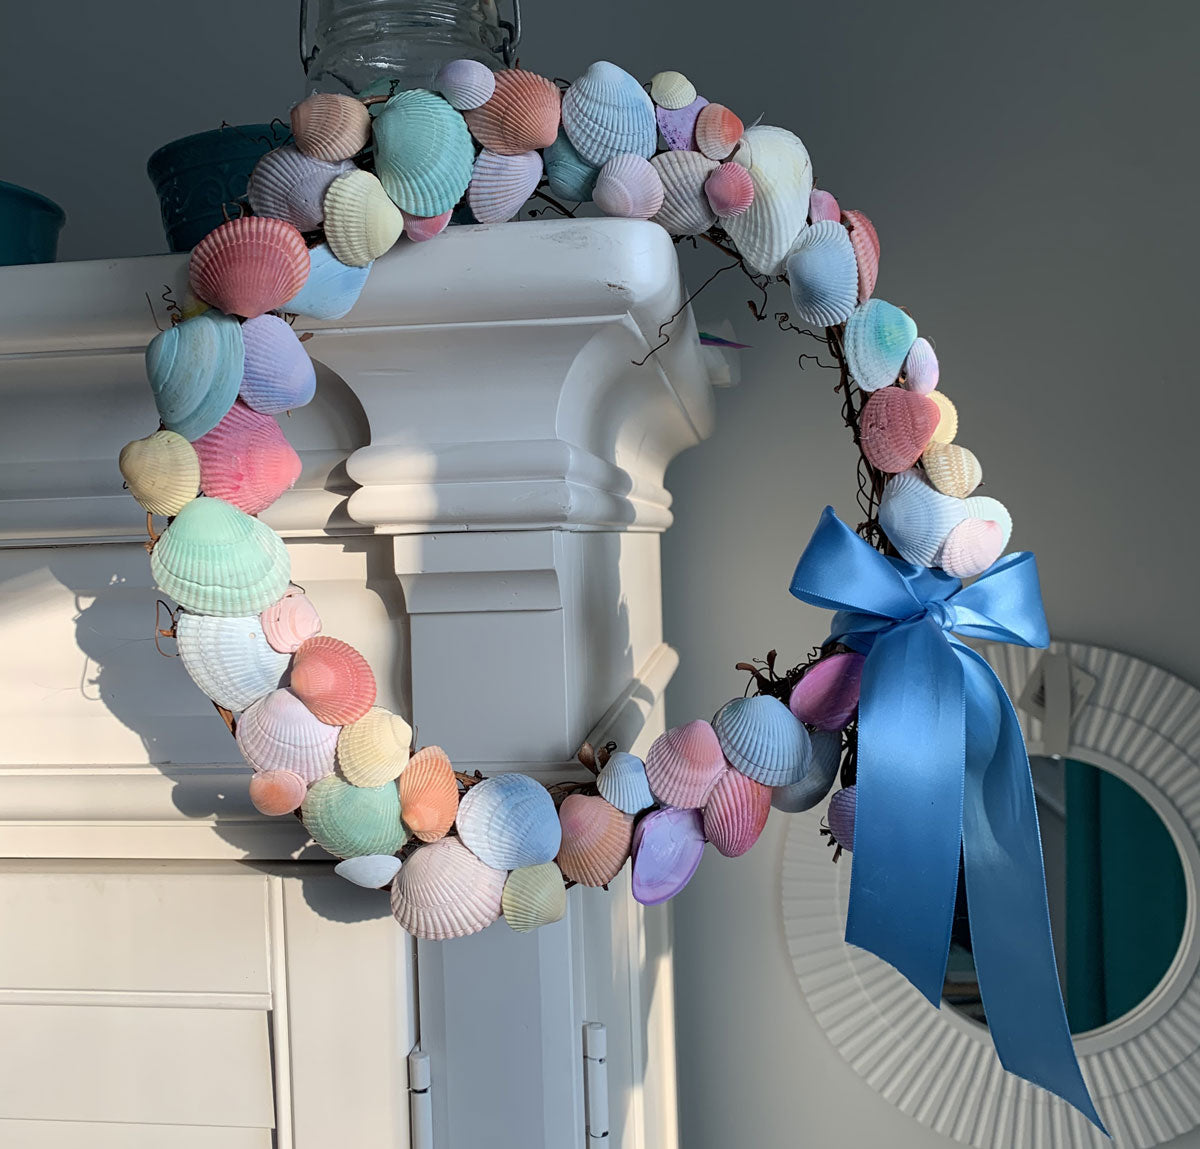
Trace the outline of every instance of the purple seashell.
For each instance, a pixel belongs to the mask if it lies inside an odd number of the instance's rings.
[[[789,709],[801,721],[823,731],[841,731],[849,722],[858,704],[862,671],[865,658],[862,654],[851,652],[834,654],[814,665],[794,687],[789,700]]]
[[[695,139],[695,127],[700,111],[709,103],[704,97],[698,96],[691,104],[679,109],[656,108],[655,112],[659,130],[669,149],[673,151],[696,150]]]
[[[699,865],[705,845],[702,816],[699,810],[668,807],[650,812],[637,826],[632,843],[632,894],[639,903],[648,906],[661,904],[678,894],[689,882]]]
[[[856,814],[856,786],[852,785],[836,792],[830,801],[828,812],[829,827],[836,842],[848,852],[853,852]]]

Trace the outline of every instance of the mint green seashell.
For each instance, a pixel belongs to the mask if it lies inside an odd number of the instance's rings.
[[[447,101],[429,91],[414,89],[397,93],[373,121],[373,131],[376,173],[392,201],[406,213],[424,217],[436,216],[453,208],[466,190],[471,178],[475,150],[465,120]]]
[[[377,787],[355,787],[335,774],[324,777],[311,786],[301,806],[301,818],[306,829],[316,843],[331,854],[344,859],[361,856],[394,854],[406,843],[408,836],[401,822],[399,793],[395,784],[390,783]]]
[[[874,391],[895,383],[918,334],[917,324],[901,309],[881,299],[872,298],[861,304],[851,313],[847,321],[844,339],[848,366],[855,381],[863,391]]]
[[[237,319],[213,310],[202,313],[158,334],[147,347],[145,355],[146,370],[159,414],[166,428],[192,441],[211,431],[231,408],[237,396],[243,372],[244,348],[240,325]]]
[[[543,153],[546,174],[551,192],[561,198],[578,202],[590,202],[600,168],[588,164],[575,149],[561,128],[556,139]]]

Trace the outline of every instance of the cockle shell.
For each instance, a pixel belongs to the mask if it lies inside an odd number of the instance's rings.
[[[655,74],[650,81],[650,97],[658,107],[670,110],[679,110],[694,102],[697,96],[696,88],[683,74],[677,71],[666,70]]]
[[[983,573],[999,558],[1004,548],[1004,538],[1001,526],[993,520],[969,517],[952,529],[937,554],[937,565],[948,574],[958,578],[971,578]]]
[[[281,220],[256,217],[244,217],[224,222],[202,239],[192,252],[189,264],[190,285],[197,296],[227,314],[251,318],[279,308],[298,293],[305,283],[310,269],[310,257],[303,238],[295,227]]]
[[[359,268],[345,265],[335,257],[327,244],[321,244],[310,251],[311,266],[308,279],[300,291],[282,306],[281,311],[324,320],[338,319],[348,314],[358,299],[367,281],[370,266]]]
[[[430,745],[413,755],[398,782],[403,820],[414,836],[425,842],[432,842],[443,837],[454,823],[459,803],[458,785],[450,760],[440,747]]]
[[[456,821],[459,837],[468,848],[485,862],[496,869],[509,870],[551,862],[561,846],[561,829],[553,799],[543,786],[528,776],[511,773],[494,776],[472,786],[460,800]]]
[[[672,728],[655,740],[646,756],[645,769],[652,794],[665,805],[687,808],[698,808],[702,806],[725,768],[726,764],[717,735],[710,724],[702,720],[696,720],[683,726]]]
[[[771,804],[772,790],[734,769],[727,769],[713,790],[703,810],[703,830],[705,838],[725,857],[738,857],[747,852],[758,839],[765,827]]]
[[[288,770],[310,783],[332,773],[335,765],[338,730],[319,721],[289,689],[278,689],[262,698],[243,713],[236,726],[236,737],[240,751],[249,765],[257,771]]]
[[[711,209],[717,216],[734,217],[744,214],[752,206],[755,192],[753,180],[747,169],[734,162],[725,162],[718,165],[706,181],[704,191]]]
[[[879,521],[889,539],[905,560],[917,566],[934,567],[937,553],[951,529],[969,515],[964,501],[944,495],[931,486],[921,471],[911,469],[891,478],[884,487],[879,509]]]
[[[532,151],[514,155],[493,153],[485,148],[476,159],[468,192],[468,201],[472,214],[479,223],[499,223],[512,219],[536,189],[542,174],[543,162],[539,152]]]
[[[560,121],[561,95],[557,86],[553,81],[529,71],[510,69],[495,73],[495,93],[481,106],[464,112],[464,118],[472,135],[487,150],[500,155],[518,155],[550,146],[556,138]]]
[[[832,732],[840,731],[847,726],[858,706],[862,671],[866,656],[856,652],[839,652],[824,658],[811,667],[795,685],[789,698],[788,708],[800,721],[821,731]]]
[[[728,764],[765,786],[787,785],[803,776],[811,759],[810,737],[803,725],[779,699],[766,695],[733,699],[719,711],[712,724]]]
[[[774,807],[784,812],[794,813],[810,809],[823,800],[828,793],[838,773],[841,760],[842,741],[840,731],[818,731],[811,736],[813,755],[809,768],[803,778],[792,784],[773,789],[771,802]]]
[[[843,788],[835,793],[830,801],[828,812],[828,821],[834,840],[848,852],[853,852],[856,806],[856,785]]]
[[[907,355],[917,336],[917,325],[904,311],[882,300],[869,299],[853,310],[846,324],[845,345],[848,365],[853,378],[863,391],[876,391],[897,381]]]
[[[567,903],[566,890],[561,872],[555,863],[548,862],[539,865],[523,867],[512,871],[508,876],[502,896],[502,912],[507,923],[515,932],[526,932],[561,920],[566,915]]]
[[[320,721],[336,726],[348,725],[364,717],[374,704],[376,695],[375,677],[366,659],[348,643],[326,636],[317,636],[304,641],[294,654],[290,683],[291,688]]]
[[[288,442],[274,417],[255,411],[239,400],[213,430],[197,439],[194,445],[200,464],[201,487],[205,495],[221,499],[251,515],[257,515],[270,506],[299,479],[302,467],[300,458]]]
[[[249,407],[268,416],[303,407],[314,397],[316,382],[315,371],[311,358],[289,324],[279,316],[267,314],[247,321],[241,326],[245,350],[243,375],[238,396]]]
[[[400,91],[390,99],[373,121],[376,173],[393,202],[404,212],[431,218],[454,208],[470,183],[474,152],[470,135],[463,117],[438,95],[419,89]]]
[[[939,419],[932,435],[932,441],[939,444],[950,444],[957,435],[958,425],[958,417],[956,408],[949,398],[942,391],[932,391],[925,398],[934,403],[939,413]]]
[[[448,225],[453,214],[451,209],[432,217],[425,217],[415,216],[402,212],[404,223],[404,233],[411,242],[425,242],[434,238],[442,233]]]
[[[814,188],[810,194],[809,205],[809,219],[812,224],[824,221],[841,223],[841,210],[835,197],[827,191]]]
[[[612,754],[597,776],[596,785],[601,797],[623,812],[633,816],[655,804],[650,790],[643,760],[623,751]]]
[[[996,522],[1001,528],[1003,540],[1002,550],[1008,547],[1013,528],[1013,522],[1010,512],[1000,501],[988,496],[971,496],[962,502],[966,516],[984,519]]]
[[[638,824],[632,847],[633,858],[631,887],[634,898],[640,903],[647,906],[662,904],[676,895],[688,884],[699,865],[705,844],[702,816],[700,810],[668,808],[648,813]]]
[[[426,940],[444,940],[478,933],[497,920],[501,914],[503,892],[507,875],[488,866],[474,855],[457,838],[448,838],[415,850],[391,885],[391,910],[400,926],[415,937]]]
[[[199,484],[199,461],[192,445],[182,436],[170,430],[160,430],[145,438],[132,441],[122,448],[119,458],[119,467],[130,492],[140,505],[152,514],[174,516],[197,495]]]
[[[461,58],[449,61],[441,67],[435,79],[433,87],[452,107],[461,112],[465,112],[481,107],[491,98],[496,89],[496,76],[488,66],[477,60]]]
[[[356,787],[334,774],[317,780],[310,788],[301,807],[301,818],[306,829],[317,845],[339,858],[396,853],[409,838],[400,818],[400,803],[395,784],[389,783],[376,787]]]
[[[219,499],[199,497],[186,504],[156,542],[151,555],[151,570],[157,586],[187,610],[203,614],[238,616],[256,614],[281,597],[288,584],[290,560],[282,539],[265,524]]]
[[[903,366],[904,381],[909,390],[922,394],[928,394],[937,387],[940,373],[938,361],[932,345],[923,337],[917,337],[908,353]]]
[[[240,712],[279,687],[290,660],[290,655],[273,650],[265,639],[258,616],[226,617],[193,614],[185,611],[180,613],[175,626],[177,646],[182,664],[198,688],[211,700],[231,711]]]
[[[710,103],[699,112],[695,128],[696,147],[699,152],[716,161],[725,161],[733,153],[744,133],[744,125],[740,118],[728,108],[721,104]]]
[[[351,158],[366,147],[370,139],[371,122],[368,110],[360,100],[343,94],[315,93],[292,107],[290,119],[292,132],[297,148],[306,155],[329,162]]]
[[[295,652],[304,641],[320,633],[322,623],[315,606],[302,589],[290,584],[282,597],[260,613],[260,620],[265,638],[271,647],[277,651],[289,654]]]
[[[931,441],[940,418],[938,409],[929,397],[895,387],[886,387],[870,394],[860,414],[860,444],[864,456],[872,466],[888,474],[896,474],[914,465]]]
[[[323,204],[327,189],[336,178],[355,169],[349,160],[328,162],[306,155],[291,145],[271,150],[258,161],[248,180],[247,198],[255,215],[283,220],[302,231],[309,231],[319,228],[326,214]]]
[[[847,228],[856,256],[859,275],[859,303],[864,302],[872,296],[877,282],[880,256],[880,245],[877,233],[870,219],[862,212],[851,209],[842,212],[842,222]]]
[[[601,797],[572,793],[562,803],[559,810],[562,838],[561,846],[556,861],[563,875],[569,880],[591,887],[605,886],[615,878],[628,858],[633,831],[633,817],[617,809]]]
[[[689,104],[679,109],[655,108],[655,115],[658,128],[670,150],[696,150],[695,127],[699,114],[708,104],[708,100],[699,96]]]
[[[369,787],[382,785],[399,777],[409,762],[412,731],[405,719],[381,707],[371,707],[363,717],[341,729],[338,739],[338,767],[343,777],[353,785]]]
[[[979,486],[983,476],[981,466],[976,456],[968,449],[955,444],[942,444],[934,442],[927,446],[921,458],[926,475],[934,487],[943,494],[957,498],[966,498]]]
[[[578,154],[561,128],[554,142],[543,152],[546,177],[550,190],[554,195],[570,201],[591,202],[594,186],[599,174],[599,168],[589,164]]]
[[[563,94],[561,114],[563,127],[574,148],[587,163],[600,167],[617,155],[632,154],[647,158],[654,154],[657,137],[654,105],[637,80],[626,71],[607,61],[593,63]]]
[[[716,223],[716,215],[706,195],[706,182],[719,165],[696,152],[686,151],[669,151],[656,155],[650,162],[660,178],[663,190],[662,204],[653,219],[673,235],[691,235],[703,233]]]
[[[146,348],[145,365],[156,407],[166,429],[192,441],[216,426],[236,400],[244,365],[244,347],[241,327],[235,319],[216,312],[205,312],[158,333]]]
[[[330,185],[325,197],[325,236],[331,250],[340,261],[350,266],[365,267],[392,248],[400,237],[404,226],[402,214],[388,196],[379,180],[372,174],[359,168],[335,179]]]
[[[264,772],[256,772],[251,775],[248,788],[251,802],[260,813],[269,816],[282,816],[299,809],[307,790],[307,783],[298,775],[287,770],[273,770]]]
[[[646,159],[636,154],[621,154],[609,160],[602,166],[593,191],[593,201],[606,214],[622,218],[649,219],[657,214],[664,201],[664,186],[657,169]]]
[[[855,308],[857,299],[857,268],[853,250],[846,232],[840,223],[823,220],[810,225],[802,231],[786,261],[787,276],[797,316],[802,322],[820,327],[830,327],[845,322]]]
[[[401,868],[402,864],[399,858],[391,854],[376,854],[359,856],[342,860],[334,866],[334,872],[343,878],[363,888],[372,889],[380,889],[390,885]]]

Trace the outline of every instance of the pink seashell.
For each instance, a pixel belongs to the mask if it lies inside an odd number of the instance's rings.
[[[376,701],[376,681],[366,658],[347,643],[325,636],[318,636],[306,640],[297,650],[293,659],[290,687],[319,720],[332,726],[348,725],[363,717]]]
[[[562,830],[562,841],[556,861],[565,878],[580,884],[595,887],[605,886],[617,876],[629,855],[634,819],[598,796],[571,794],[563,801],[559,809],[559,818]]]
[[[674,897],[688,884],[699,865],[705,844],[702,816],[699,810],[668,808],[653,811],[644,817],[638,825],[633,841],[632,891],[634,898],[643,905],[658,905]]]
[[[513,218],[533,193],[542,175],[543,163],[541,155],[536,150],[518,154],[497,154],[485,149],[476,158],[467,195],[468,204],[476,220],[485,224],[504,222]]]
[[[672,729],[657,738],[650,748],[645,760],[647,778],[653,795],[665,805],[683,808],[701,808],[727,767],[716,732],[707,721],[698,720]]]
[[[755,192],[753,180],[749,171],[741,165],[733,162],[727,162],[721,164],[708,178],[705,184],[705,192],[714,213],[722,217],[736,217],[748,210],[753,203]]]
[[[256,771],[288,770],[310,783],[332,773],[335,765],[338,728],[321,723],[289,689],[279,689],[259,700],[243,713],[236,725],[236,740],[245,760]]]
[[[254,773],[249,781],[249,796],[252,803],[259,812],[268,816],[278,816],[287,814],[299,809],[307,790],[307,783],[299,775],[287,770],[274,770]]]
[[[284,596],[261,613],[260,620],[265,638],[273,649],[282,653],[294,653],[304,641],[319,634],[321,629],[321,620],[314,604],[298,586],[290,584]]]
[[[477,858],[456,838],[447,838],[417,849],[403,865],[393,882],[391,890],[391,909],[397,921],[408,933],[425,940],[443,940],[470,935],[481,931],[498,919],[501,913],[503,891],[507,873],[491,868]]]
[[[764,829],[771,806],[772,792],[771,788],[754,781],[731,767],[722,776],[710,795],[703,812],[704,835],[723,856],[730,857],[741,856],[753,846]]]
[[[898,474],[915,464],[932,439],[941,417],[938,406],[928,397],[890,385],[872,393],[863,408],[860,418],[860,441],[863,454],[874,467],[888,474]]]
[[[831,655],[812,666],[796,684],[789,699],[789,708],[799,720],[821,731],[840,731],[848,724],[858,705],[862,670],[866,656],[856,652],[843,652]]]
[[[848,228],[852,245],[854,249],[859,273],[859,290],[858,299],[861,304],[872,296],[877,282],[880,254],[880,245],[877,233],[869,218],[858,210],[847,210],[842,212],[841,221]]]
[[[200,464],[201,489],[206,495],[224,500],[252,516],[266,509],[297,481],[302,469],[301,460],[287,440],[274,417],[253,410],[239,399],[212,431],[193,442]]]
[[[983,573],[1001,556],[1005,543],[1003,528],[998,523],[984,519],[971,517],[964,520],[952,529],[942,545],[935,561],[946,573],[958,578],[970,578]]]
[[[856,815],[856,786],[852,785],[837,791],[830,800],[827,819],[834,840],[848,852],[853,852]]]
[[[695,127],[696,149],[711,159],[719,161],[727,160],[736,148],[744,132],[744,125],[740,118],[728,108],[720,104],[710,103],[699,111]]]
[[[664,196],[663,181],[655,167],[643,157],[631,153],[616,156],[606,162],[600,170],[593,192],[593,201],[606,214],[622,218],[649,219],[658,213],[663,204]]]
[[[841,222],[841,210],[835,197],[829,192],[814,188],[810,194],[809,213],[809,219],[812,224],[823,221]]]
[[[517,69],[501,70],[495,74],[495,89],[493,95],[479,107],[462,112],[472,136],[486,149],[499,155],[515,155],[549,147],[556,139],[561,116],[561,94],[555,82],[534,73]]]
[[[449,210],[433,217],[419,217],[402,212],[404,223],[404,233],[412,242],[423,242],[432,239],[441,234],[449,224],[453,211]]]
[[[190,284],[194,295],[225,313],[250,319],[279,308],[298,293],[307,280],[310,264],[308,251],[301,233],[292,225],[276,218],[244,217],[223,223],[202,239],[192,252],[189,264]]]
[[[914,342],[906,357],[903,368],[904,383],[909,390],[921,394],[927,394],[935,390],[939,382],[940,372],[938,361],[932,345],[923,337],[918,337]]]
[[[698,96],[692,103],[680,109],[655,108],[655,113],[659,131],[670,150],[677,151],[696,150],[695,128],[699,113],[709,104],[706,99]]]
[[[433,842],[444,837],[455,822],[459,804],[459,789],[450,760],[440,746],[429,746],[412,755],[398,782],[402,820],[415,837],[425,842]]]

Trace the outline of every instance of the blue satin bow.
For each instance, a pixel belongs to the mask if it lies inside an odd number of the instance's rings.
[[[846,940],[890,962],[937,1007],[941,1002],[962,850],[972,942],[979,987],[995,1047],[1004,1068],[1064,1098],[1103,1130],[1074,1054],[1054,960],[1034,793],[1023,736],[1010,700],[988,664],[953,634],[1043,648],[1049,643],[1034,555],[1024,552],[1003,557],[966,589],[956,578],[881,555],[826,509],[793,574],[790,593],[808,603],[836,611],[830,637],[866,654],[859,705],[855,842]]]

